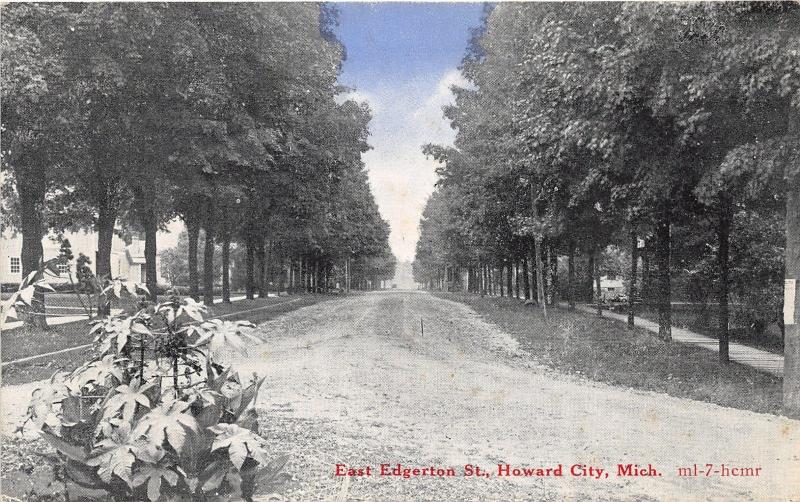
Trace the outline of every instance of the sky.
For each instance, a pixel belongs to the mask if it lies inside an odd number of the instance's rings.
[[[399,261],[412,261],[419,233],[418,224],[427,199],[434,189],[436,163],[421,153],[421,146],[426,143],[451,144],[456,135],[442,115],[442,107],[452,102],[451,86],[466,84],[458,69],[466,49],[471,29],[479,26],[483,7],[481,3],[338,3],[340,22],[337,32],[346,49],[347,55],[339,82],[353,89],[346,97],[370,104],[373,116],[370,126],[370,143],[373,148],[363,156],[369,175],[371,187],[380,211],[391,227],[390,244],[393,252]]]

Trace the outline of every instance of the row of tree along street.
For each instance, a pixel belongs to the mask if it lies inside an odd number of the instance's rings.
[[[369,108],[340,98],[345,89],[336,84],[345,50],[332,33],[337,21],[335,10],[316,4],[126,4],[104,3],[46,4],[11,4],[3,11],[2,114],[5,226],[22,233],[22,276],[42,266],[42,238],[46,233],[88,228],[100,236],[95,264],[97,277],[110,278],[111,241],[115,232],[142,232],[145,239],[146,283],[153,300],[156,295],[157,232],[178,216],[187,227],[188,288],[197,299],[202,285],[205,303],[213,301],[215,252],[221,253],[222,297],[230,298],[230,250],[241,250],[249,298],[268,281],[310,290],[323,290],[334,284],[366,287],[392,276],[395,261],[388,248],[388,224],[381,219],[369,188],[361,156],[367,149]],[[198,241],[204,234],[203,281],[198,274]]]
[[[701,3],[503,4],[488,9],[461,66],[469,85],[456,89],[456,103],[445,112],[458,132],[453,147],[426,145],[425,152],[441,162],[439,185],[425,209],[414,267],[417,280],[433,287],[461,286],[474,293],[491,288],[512,292],[514,270],[526,295],[542,304],[558,301],[559,292],[572,305],[578,299],[590,300],[601,273],[612,273],[614,257],[623,257],[631,314],[640,296],[657,310],[661,338],[671,339],[673,293],[679,285],[693,301],[717,303],[720,359],[728,363],[729,302],[749,313],[755,326],[777,323],[785,332],[784,398],[787,410],[800,411],[800,293],[794,303],[783,308],[783,290],[797,292],[800,269],[800,7],[795,3]],[[562,257],[565,278],[558,278],[558,257]]]

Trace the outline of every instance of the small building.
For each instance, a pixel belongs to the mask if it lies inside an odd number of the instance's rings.
[[[600,278],[601,300],[608,301],[619,300],[626,296],[626,288],[623,280],[616,278],[611,278],[607,276],[603,276]]]
[[[111,272],[113,277],[136,283],[145,283],[145,274],[144,240],[134,237],[128,244],[115,234],[112,241],[111,258]],[[63,237],[69,241],[74,258],[69,264],[59,265],[60,277],[47,277],[48,282],[52,284],[66,283],[70,281],[69,271],[74,281],[75,263],[81,253],[90,258],[92,271],[96,273],[97,233],[82,231],[65,233]],[[19,284],[22,279],[21,252],[22,244],[22,235],[5,232],[0,238],[0,282],[4,284]],[[61,243],[52,235],[42,239],[44,261],[55,258],[59,255]],[[160,264],[157,257],[157,276],[159,284],[163,282],[160,271]]]

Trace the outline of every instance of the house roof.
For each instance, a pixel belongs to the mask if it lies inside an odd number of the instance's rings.
[[[601,285],[601,288],[624,288],[624,282],[620,279],[609,279],[606,277],[601,277],[600,281]]]

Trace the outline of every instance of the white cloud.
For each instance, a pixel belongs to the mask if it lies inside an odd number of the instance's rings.
[[[340,94],[336,96],[336,102],[340,104],[346,101],[351,100],[359,103],[366,102],[370,107],[373,113],[379,110],[379,104],[376,98],[369,93],[359,90],[353,90]]]
[[[382,215],[391,225],[390,243],[393,251],[399,260],[412,260],[418,238],[418,225],[424,206],[434,187],[436,163],[422,154],[421,147],[427,143],[450,145],[456,135],[442,114],[442,107],[453,102],[453,96],[450,88],[454,85],[467,85],[459,70],[452,69],[445,72],[435,79],[414,79],[396,86],[371,89],[367,92],[359,90],[351,93],[353,99],[367,102],[373,110],[370,142],[374,149],[364,155],[372,189]]]

